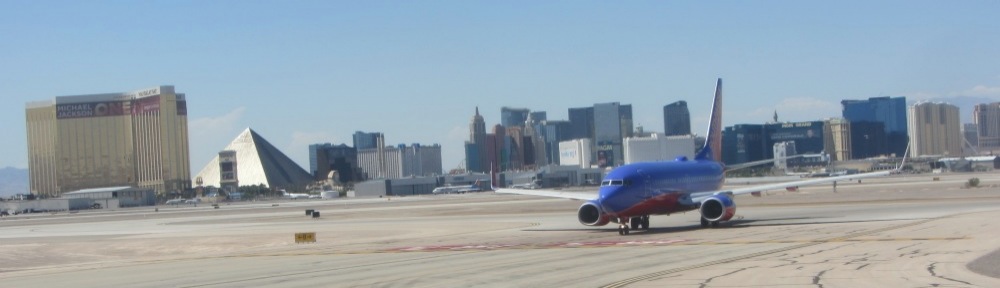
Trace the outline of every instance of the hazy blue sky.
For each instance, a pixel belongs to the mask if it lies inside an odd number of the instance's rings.
[[[314,143],[350,143],[354,130],[385,132],[387,143],[442,144],[446,172],[464,159],[462,144],[468,137],[468,124],[477,105],[489,126],[499,122],[499,107],[510,106],[548,112],[549,119],[567,119],[567,108],[615,101],[633,105],[635,124],[662,132],[662,105],[685,99],[691,108],[693,131],[703,132],[716,77],[724,78],[725,125],[766,122],[776,110],[782,120],[801,121],[840,116],[840,99],[863,99],[881,95],[906,96],[911,100],[972,96],[1000,100],[1000,1],[821,1],[658,1],[654,2],[520,1],[475,2],[471,1],[4,1],[0,6],[0,94],[5,104],[1,113],[0,166],[27,167],[24,103],[58,96],[130,91],[158,85],[173,85],[188,97],[192,172],[196,172],[246,127],[252,127],[308,170],[307,145]]]

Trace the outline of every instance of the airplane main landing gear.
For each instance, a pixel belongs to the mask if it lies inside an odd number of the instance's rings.
[[[631,229],[638,230],[647,230],[649,226],[649,216],[647,215],[643,215],[645,216],[641,216],[633,217],[630,219]]]

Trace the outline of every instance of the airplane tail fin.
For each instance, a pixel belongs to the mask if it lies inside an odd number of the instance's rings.
[[[697,160],[711,160],[721,162],[722,126],[721,116],[722,108],[722,80],[720,77],[717,81],[717,86],[712,108],[709,126],[706,136],[706,140],[704,146],[696,157]]]
[[[495,191],[499,189],[499,187],[500,186],[496,185],[498,178],[496,173],[493,169],[492,165],[491,163],[490,176],[490,186],[491,190]]]

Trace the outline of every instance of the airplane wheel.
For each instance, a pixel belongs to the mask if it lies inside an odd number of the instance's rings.
[[[625,227],[623,228],[623,232],[624,234],[622,235],[629,235],[630,232],[629,227]]]
[[[649,228],[649,216],[643,216],[641,219],[641,223],[640,225],[642,230],[648,230]]]
[[[624,230],[622,226],[619,226],[619,227],[618,231],[619,235],[625,235],[625,234]]]
[[[642,222],[641,217],[633,217],[630,219],[630,223],[631,229],[635,230],[639,229]]]
[[[703,217],[701,219],[701,227],[704,228],[708,228],[710,224],[708,220]]]

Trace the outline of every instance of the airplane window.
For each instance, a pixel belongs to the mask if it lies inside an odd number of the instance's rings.
[[[622,180],[612,180],[611,183],[611,185],[616,186],[621,186],[622,184]]]
[[[611,181],[605,180],[606,181],[602,181],[601,184],[603,186],[609,186],[611,185]]]
[[[631,180],[627,180],[627,179],[623,181],[623,185],[625,186],[629,186],[633,183],[632,182]]]

